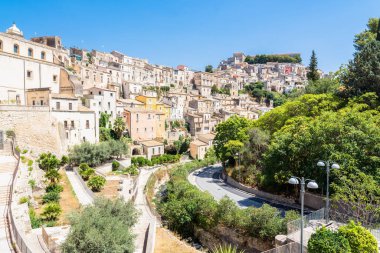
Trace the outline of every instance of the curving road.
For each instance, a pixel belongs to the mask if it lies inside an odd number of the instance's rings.
[[[284,216],[285,211],[297,209],[293,207],[287,206],[282,204],[274,203],[268,200],[258,197],[253,194],[249,193],[233,187],[225,183],[221,178],[222,167],[219,163],[218,165],[211,166],[203,168],[194,172],[189,175],[189,181],[203,191],[208,191],[215,199],[219,200],[225,196],[226,196],[235,201],[238,206],[242,208],[246,208],[251,206],[256,207],[261,207],[265,203],[270,205],[279,209]]]

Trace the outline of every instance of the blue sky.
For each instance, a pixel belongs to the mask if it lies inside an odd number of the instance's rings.
[[[229,56],[236,50],[250,54],[301,52],[304,64],[308,64],[311,50],[315,49],[319,62],[319,67],[325,71],[336,71],[341,64],[351,59],[354,51],[352,44],[354,34],[364,30],[368,18],[380,15],[380,0],[372,0],[250,0],[139,0],[131,1],[101,0],[22,1],[0,0],[0,30],[4,31],[15,21],[26,37],[49,35],[60,35],[66,47],[74,46],[105,51],[117,50],[134,57],[147,58],[150,62],[170,66],[184,64],[201,71],[207,64],[218,65],[219,61]]]

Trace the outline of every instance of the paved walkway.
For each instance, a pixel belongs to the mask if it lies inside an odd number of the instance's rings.
[[[78,177],[75,173],[74,171],[66,171],[67,176],[79,201],[82,206],[83,204],[83,206],[91,204],[93,202],[93,198],[87,193],[84,187],[81,183]]]
[[[133,229],[134,232],[137,236],[135,242],[135,253],[143,253],[144,244],[145,238],[145,234],[150,223],[155,220],[155,216],[151,213],[149,208],[146,202],[144,191],[145,186],[150,175],[158,169],[159,167],[151,170],[141,169],[138,185],[138,192],[135,201],[135,205],[137,209],[141,212],[138,222]]]
[[[2,253],[14,252],[9,238],[8,237],[8,227],[7,229],[8,224],[6,219],[8,207],[8,200],[10,188],[12,180],[12,175],[15,169],[17,163],[16,159],[12,156],[3,154],[0,154],[0,248]]]

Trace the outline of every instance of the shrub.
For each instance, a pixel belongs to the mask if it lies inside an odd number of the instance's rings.
[[[19,204],[23,204],[28,202],[29,200],[30,199],[26,196],[22,197],[19,199]]]
[[[351,249],[350,245],[347,239],[338,233],[337,233],[323,227],[315,232],[317,233],[312,234],[309,240],[307,245],[309,253],[350,253]]]
[[[34,207],[30,207],[29,210],[29,216],[31,223],[32,230],[33,229],[41,227],[42,223],[42,222],[41,218],[38,217],[34,209],[32,208]]]
[[[61,161],[60,166],[64,166],[69,163],[69,158],[67,156],[63,155],[61,158]]]
[[[115,171],[119,169],[120,167],[120,163],[117,161],[113,161],[112,164],[112,171]]]
[[[35,180],[32,180],[32,179],[28,181],[28,183],[32,189],[33,191],[36,186],[36,184]]]
[[[96,198],[93,205],[86,206],[83,211],[75,212],[70,218],[71,229],[61,248],[63,253],[70,253],[74,252],[89,253],[116,252],[135,252],[134,243],[135,235],[134,237],[132,229],[138,218],[138,213],[132,202],[126,202],[121,199],[112,200],[104,198]]]
[[[95,170],[92,168],[88,167],[88,168],[84,170],[80,170],[79,174],[80,174],[83,179],[83,180],[87,181],[91,176],[95,174]]]
[[[59,192],[55,191],[50,191],[52,192],[47,192],[47,193],[43,195],[42,199],[43,203],[58,202],[60,198],[60,196]]]
[[[28,166],[32,166],[33,164],[33,160],[28,160]]]
[[[43,219],[48,221],[57,220],[62,211],[62,210],[59,204],[54,202],[52,202],[45,205],[41,214],[41,216]]]
[[[235,247],[231,245],[219,245],[219,246],[214,248],[212,251],[212,253],[244,253],[244,250],[240,251]]]
[[[22,152],[22,154],[25,154],[29,151],[25,149],[24,149]]]
[[[372,235],[370,231],[363,227],[360,223],[356,223],[352,221],[350,221],[347,225],[343,226],[340,227],[338,231],[340,235],[341,235],[347,239],[351,248],[351,252],[354,253],[374,253],[378,252],[378,247],[376,238]]]
[[[7,138],[11,138],[15,137],[15,132],[12,130],[6,130],[6,136]]]
[[[21,160],[22,163],[26,163],[27,162],[27,158],[24,156],[20,156]]]
[[[88,187],[93,191],[98,192],[103,188],[106,182],[106,179],[104,177],[97,175],[93,176],[92,175],[87,183]]]
[[[17,146],[16,145],[15,150],[19,153],[21,153],[21,151],[19,147]]]
[[[41,153],[37,161],[40,169],[47,171],[51,169],[57,169],[60,164],[61,163],[59,159],[53,154],[49,152],[49,153]]]
[[[80,171],[84,171],[91,168],[90,167],[87,163],[81,163],[79,166]]]
[[[136,165],[131,165],[131,166],[123,170],[124,174],[128,174],[134,176],[134,175],[138,175],[139,174],[139,170],[137,169]]]
[[[51,192],[55,192],[59,193],[63,191],[63,186],[62,186],[58,184],[49,184],[46,188],[45,190],[47,193]]]
[[[31,172],[33,169],[33,167],[28,167],[28,171]]]

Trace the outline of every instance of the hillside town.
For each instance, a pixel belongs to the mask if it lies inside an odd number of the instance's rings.
[[[303,64],[269,62],[265,64],[247,64],[244,53],[234,53],[232,57],[221,61],[219,67],[209,72],[195,71],[184,65],[179,65],[175,68],[150,63],[145,59],[134,58],[117,51],[105,52],[75,48],[66,48],[59,36],[44,36],[25,39],[23,33],[14,23],[5,33],[0,33],[0,103],[2,114],[8,110],[19,113],[17,118],[3,120],[11,128],[22,123],[16,121],[37,110],[40,117],[48,117],[53,124],[40,126],[38,130],[30,129],[45,134],[55,133],[54,140],[50,140],[56,153],[66,153],[69,148],[84,141],[92,143],[99,142],[99,119],[102,113],[110,115],[109,120],[111,126],[117,117],[122,117],[127,126],[125,134],[133,140],[132,154],[143,154],[151,158],[148,150],[152,150],[156,155],[164,153],[164,145],[177,140],[180,135],[191,137],[190,154],[192,158],[203,159],[206,151],[210,146],[217,124],[234,115],[238,115],[250,119],[256,119],[272,108],[274,103],[259,103],[248,95],[241,93],[246,83],[264,82],[266,90],[280,93],[303,88],[307,82],[307,69]],[[183,128],[171,128],[171,123],[179,121]],[[38,146],[38,141],[24,144]],[[34,135],[29,130],[28,135]],[[219,90],[229,91],[223,93]]]

